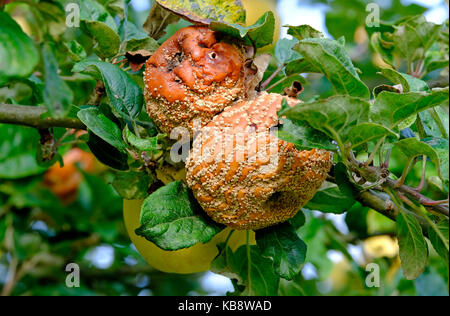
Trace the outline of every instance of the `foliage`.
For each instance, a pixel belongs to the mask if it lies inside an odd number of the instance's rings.
[[[183,181],[161,184],[161,173],[168,169],[181,170],[183,166],[170,160],[171,139],[159,131],[145,112],[142,76],[144,61],[132,57],[149,55],[186,20],[205,24],[256,50],[272,45],[275,22],[274,14],[268,11],[253,25],[245,26],[245,13],[239,1],[157,1],[149,12],[140,18],[127,1],[80,1],[80,27],[66,26],[65,0],[37,1],[0,5],[0,102],[13,109],[19,109],[18,105],[46,107],[46,112],[35,120],[54,119],[55,127],[37,130],[29,127],[0,124],[0,279],[4,294],[69,295],[127,294],[134,295],[149,287],[154,295],[204,293],[198,282],[199,276],[180,277],[165,275],[149,268],[130,245],[121,218],[121,199],[146,199],[141,214],[141,226],[136,232],[165,250],[176,250],[207,242],[224,228],[207,217]],[[247,244],[234,251],[225,243],[219,245],[219,254],[212,264],[212,271],[233,279],[234,295],[310,295],[327,294],[323,284],[333,283],[327,293],[351,295],[447,295],[448,269],[448,136],[448,24],[438,25],[426,21],[419,5],[404,6],[395,0],[384,10],[380,27],[364,27],[366,1],[330,1],[325,21],[332,39],[307,25],[286,26],[292,38],[282,38],[275,44],[270,64],[258,89],[279,93],[296,84],[306,89],[292,109],[285,102],[279,113],[280,123],[278,137],[294,144],[299,149],[322,148],[333,152],[335,164],[326,183],[311,201],[291,221],[255,232],[257,245]],[[90,152],[108,168],[88,172],[77,166],[80,179],[76,197],[68,202],[60,199],[44,182],[48,167],[74,146]],[[363,251],[364,261],[355,260],[349,250],[351,244],[368,247],[374,235],[395,235],[399,245],[400,271],[395,258]],[[64,266],[71,262],[81,263],[84,273],[83,287],[70,289],[64,286]],[[379,264],[383,286],[378,289],[365,286],[365,265],[372,262]],[[114,251],[113,262],[106,268],[90,268],[93,253],[101,248]],[[70,132],[66,125],[74,120],[82,122],[89,133],[80,136]],[[347,232],[340,230],[333,218],[345,218]],[[19,278],[8,279],[4,270],[21,272]],[[330,252],[341,254],[339,265],[330,261]],[[362,31],[366,40],[353,40]],[[4,118],[0,106],[0,122],[10,122]],[[317,272],[307,274],[308,267]]]

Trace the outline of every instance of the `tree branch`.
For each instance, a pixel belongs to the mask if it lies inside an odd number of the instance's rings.
[[[349,161],[352,171],[356,172],[365,179],[373,183],[379,183],[380,187],[388,188],[401,193],[415,202],[421,204],[428,209],[449,217],[449,207],[438,203],[423,195],[415,189],[403,184],[404,179],[407,173],[403,173],[401,178],[397,181],[394,180],[388,177],[389,173],[386,163],[382,164],[382,167],[367,166],[356,160],[352,153],[351,153]],[[410,170],[410,165],[404,168]]]
[[[77,129],[81,130],[85,130],[86,126],[79,120],[75,118],[54,118],[50,117],[42,118],[42,115],[48,111],[45,107],[4,104],[0,104],[0,123],[12,124],[17,125],[27,126],[39,129],[45,129],[53,127],[60,127]]]
[[[406,186],[407,185],[396,186],[396,181],[392,179],[388,178],[384,184],[385,185],[390,188],[399,191],[409,198],[415,201],[436,212],[449,217],[449,208],[441,204],[434,205],[432,200],[423,195],[413,188]]]
[[[355,199],[364,206],[368,207],[394,221],[396,221],[399,210],[386,193],[374,190],[369,190],[365,191],[361,191]],[[429,226],[423,218],[412,212],[404,208],[402,208],[403,211],[414,216],[419,222],[425,232]],[[329,176],[326,181],[337,184],[333,176]]]

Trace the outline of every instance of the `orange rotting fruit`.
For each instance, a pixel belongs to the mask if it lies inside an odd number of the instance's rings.
[[[236,229],[259,229],[285,221],[295,215],[314,195],[326,178],[332,164],[332,156],[330,152],[318,149],[307,151],[297,150],[294,145],[277,138],[269,129],[278,124],[277,112],[281,107],[282,99],[286,98],[290,106],[297,104],[299,100],[275,94],[268,94],[263,92],[256,99],[240,102],[226,109],[218,115],[203,129],[195,140],[186,164],[187,172],[187,181],[201,205],[213,220]]]
[[[77,192],[79,186],[82,180],[82,176],[76,165],[78,163],[81,169],[87,172],[93,172],[96,167],[95,157],[93,155],[78,148],[73,148],[63,156],[64,166],[62,167],[57,163],[48,170],[44,176],[44,185],[49,188],[49,190],[61,199],[64,203],[70,203],[74,198]]]
[[[162,131],[166,133],[179,126],[186,128],[192,133],[194,126],[194,120],[198,119],[199,127],[203,126],[209,122],[213,117],[242,96],[244,92],[244,69],[245,57],[244,50],[233,44],[218,39],[218,34],[205,26],[189,26],[178,31],[165,42],[161,46],[147,62],[144,74],[145,92],[148,113]]]

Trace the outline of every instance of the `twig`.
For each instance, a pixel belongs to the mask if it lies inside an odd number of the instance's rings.
[[[265,90],[265,89],[270,83],[282,70],[285,66],[285,64],[282,64],[279,68],[272,73],[267,79],[267,80],[262,83],[260,88],[262,89],[260,90]]]
[[[441,204],[433,205],[434,201],[426,197],[420,193],[415,190],[415,189],[405,185],[397,186],[397,182],[393,179],[387,178],[384,185],[391,189],[395,189],[402,193],[409,198],[423,205],[430,206],[428,207],[436,212],[449,217],[449,208]]]
[[[48,117],[42,118],[42,115],[48,111],[45,107],[4,104],[0,104],[0,123],[19,125],[37,128],[38,129],[45,129],[53,127],[59,127],[70,128],[80,130],[85,130],[86,126],[79,120],[75,118],[56,118]]]
[[[416,191],[420,192],[423,189],[425,181],[426,175],[426,167],[427,157],[425,156],[423,156],[422,170],[421,179],[419,185],[416,189]]]
[[[405,181],[407,176],[412,168],[414,167],[415,163],[415,162],[414,158],[408,158],[408,159],[404,168],[402,174],[400,178],[396,183],[396,187],[399,187],[403,185]]]
[[[375,147],[365,163],[365,166],[371,165],[374,159],[376,154],[380,148],[383,144],[384,140],[385,140],[386,136],[384,136],[378,141]]]
[[[422,204],[426,206],[430,206],[437,205],[447,204],[449,203],[449,199],[445,199],[447,200],[433,201],[422,201]]]

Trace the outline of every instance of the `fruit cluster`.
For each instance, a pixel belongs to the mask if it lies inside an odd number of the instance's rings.
[[[186,164],[187,182],[202,207],[213,220],[236,229],[259,229],[285,221],[295,215],[313,196],[325,180],[332,164],[332,154],[323,150],[299,151],[292,144],[278,139],[271,129],[279,124],[277,114],[284,98],[291,107],[299,103],[297,99],[261,92],[252,100],[244,100],[245,65],[244,49],[235,44],[218,40],[220,35],[204,26],[192,26],[180,30],[162,45],[159,49],[147,62],[145,75],[147,110],[161,130],[167,133],[179,126],[188,128],[192,135],[195,118],[201,121],[199,135],[194,139],[192,148]]]

